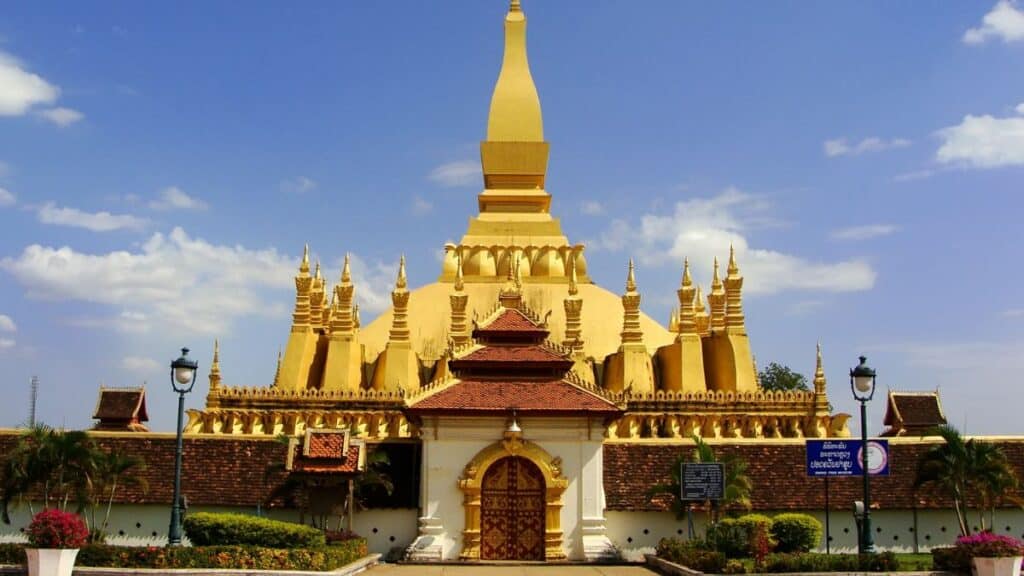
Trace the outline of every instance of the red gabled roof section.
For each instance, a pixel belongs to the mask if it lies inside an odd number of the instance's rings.
[[[910,434],[921,434],[933,428],[947,423],[941,404],[938,392],[899,392],[889,391],[886,414],[882,423],[889,427],[882,435],[887,436]]]
[[[145,402],[145,388],[107,388],[103,387],[100,390],[93,418],[99,421],[93,428],[100,430],[117,431],[149,431],[143,423],[149,420]]]
[[[488,380],[463,380],[411,405],[408,410],[415,413],[461,412],[470,413],[505,414],[513,410],[519,413],[540,415],[587,414],[612,416],[621,413],[620,409],[613,403],[568,381],[559,379],[543,381],[523,380],[492,381]]]
[[[307,429],[304,438],[298,442],[293,441],[286,459],[286,470],[296,473],[317,474],[355,474],[363,471],[365,464],[365,445],[363,441],[351,439],[348,430]]]
[[[506,308],[495,318],[485,325],[476,327],[473,332],[473,338],[485,338],[491,336],[515,336],[529,339],[538,338],[544,339],[550,331],[536,323],[522,312],[514,308]]]

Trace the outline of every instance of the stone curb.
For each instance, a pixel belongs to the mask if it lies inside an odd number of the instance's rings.
[[[140,569],[97,567],[75,567],[73,576],[183,576],[187,575],[208,576],[318,576],[326,575],[337,576],[353,576],[360,573],[377,564],[382,554],[375,553],[335,570],[326,572],[310,571],[287,571],[265,570],[231,569]],[[23,576],[27,574],[27,569],[22,566],[0,566],[0,575]]]
[[[645,563],[653,570],[665,576],[702,576],[704,573],[660,558],[652,554],[645,554]],[[904,576],[959,576],[955,573],[939,571],[901,571],[897,572],[833,572],[797,573],[803,576],[881,576],[885,575]],[[785,576],[777,573],[773,574],[761,573],[751,573],[746,576]]]

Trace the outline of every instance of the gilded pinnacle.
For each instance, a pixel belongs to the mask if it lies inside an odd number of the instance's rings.
[[[319,258],[316,261],[315,265],[315,269],[314,278],[318,281],[322,279],[321,274],[321,268]]]
[[[734,276],[738,274],[739,270],[735,257],[735,251],[733,246],[730,242],[730,254],[727,272],[728,276]]]
[[[575,255],[570,256],[569,285],[568,293],[573,296],[578,295],[578,288],[577,284],[578,280],[576,268],[576,260]]]
[[[521,7],[521,3],[520,0],[511,0],[509,12],[520,12],[522,11]]]
[[[347,283],[351,282],[350,260],[350,256],[347,252],[345,255],[341,277],[341,283]]]
[[[462,291],[464,287],[464,280],[463,269],[462,256],[460,252],[457,256],[457,263],[456,278],[454,287],[456,291]]]
[[[304,245],[304,251],[302,260],[299,269],[301,274],[308,274],[309,270],[309,247],[308,243]]]
[[[721,289],[722,285],[719,273],[719,262],[717,256],[714,259],[714,269],[712,283],[712,291],[714,292],[717,288]]]
[[[632,258],[629,258],[628,271],[626,286],[626,293],[635,292],[637,288],[636,284],[635,277],[634,263]]]
[[[692,286],[692,280],[690,272],[688,258],[684,258],[684,269],[682,278],[681,282],[681,286],[685,288]]]
[[[403,253],[400,259],[400,263],[397,278],[396,284],[395,286],[396,290],[406,289],[407,285],[406,271],[405,266],[405,258]]]

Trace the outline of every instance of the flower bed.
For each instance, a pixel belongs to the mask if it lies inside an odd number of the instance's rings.
[[[214,546],[165,548],[159,547],[132,547],[97,545],[85,545],[80,551],[76,562],[77,566],[124,568],[202,568],[280,570],[328,571],[342,567],[367,555],[366,539],[356,538],[321,547],[284,549],[249,546]],[[0,544],[0,565],[25,565],[26,559],[23,544]]]
[[[1021,542],[1012,537],[994,534],[990,532],[981,532],[968,536],[962,536],[958,538],[955,547],[932,548],[933,564],[935,569],[940,570],[967,573],[971,573],[971,558],[991,558],[1024,556],[1024,547]]]

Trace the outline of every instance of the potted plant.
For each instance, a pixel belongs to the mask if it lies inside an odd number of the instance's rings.
[[[957,539],[956,547],[971,558],[972,574],[976,576],[1019,576],[1021,572],[1022,555],[1024,557],[1024,544],[1012,537],[999,535],[987,531],[967,536],[962,536]]]
[[[78,515],[55,509],[46,509],[35,515],[26,530],[30,546],[26,548],[29,576],[71,576],[78,549],[87,543],[89,533],[83,521]]]

